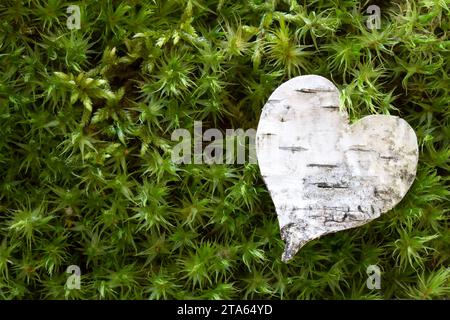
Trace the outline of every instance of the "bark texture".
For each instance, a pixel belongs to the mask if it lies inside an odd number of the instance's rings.
[[[394,116],[374,115],[365,117],[353,125],[349,125],[347,113],[339,109],[339,91],[330,81],[320,76],[310,75],[294,78],[284,83],[273,92],[263,109],[257,130],[256,143],[257,157],[262,175],[276,207],[282,238],[286,244],[282,259],[287,263],[305,243],[326,234],[362,225],[367,223],[393,208],[404,196],[414,181],[418,159],[418,146],[415,132],[405,120]]]

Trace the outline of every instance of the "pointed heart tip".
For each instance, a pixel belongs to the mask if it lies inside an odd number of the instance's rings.
[[[289,262],[294,256],[309,240],[302,238],[302,233],[299,233],[299,230],[292,226],[283,228],[282,237],[285,242],[285,248],[281,258],[281,260],[285,263]]]
[[[297,252],[301,249],[306,242],[307,241],[305,241],[299,242],[287,242],[283,253],[281,258],[282,262],[286,263],[293,259],[293,258]]]
[[[285,263],[288,263],[293,257],[294,254],[296,254],[285,250],[282,255],[281,257],[281,261]]]

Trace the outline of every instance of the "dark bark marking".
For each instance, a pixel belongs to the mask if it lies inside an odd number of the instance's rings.
[[[295,152],[305,151],[309,149],[299,146],[286,147],[280,146],[279,149],[281,150],[285,150]]]
[[[382,159],[391,160],[397,160],[397,158],[392,156],[384,156],[380,155],[381,160]]]
[[[321,108],[334,110],[338,110],[339,108],[339,106],[331,105],[323,105],[325,106],[321,106]]]
[[[307,88],[302,88],[304,89],[296,89],[295,91],[303,93],[312,93],[329,92],[333,92],[336,90],[324,88],[311,89]]]
[[[361,148],[362,147],[350,147],[349,150],[360,152],[374,152],[373,150]]]
[[[317,164],[313,163],[311,164],[307,164],[307,167],[313,167],[330,168],[334,168],[338,167],[338,165],[330,164]]]
[[[323,182],[318,182],[320,183],[313,183],[314,186],[315,184],[318,188],[329,189],[347,189],[350,188],[346,185],[338,183],[332,184],[327,183]]]

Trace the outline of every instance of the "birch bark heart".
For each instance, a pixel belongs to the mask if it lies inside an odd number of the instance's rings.
[[[263,109],[257,130],[256,141],[256,150],[261,173],[273,200],[277,212],[282,238],[285,242],[285,250],[282,256],[284,262],[289,261],[305,243],[326,234],[363,225],[367,223],[393,208],[404,196],[414,181],[418,159],[418,148],[416,135],[408,123],[399,117],[382,115],[373,115],[365,117],[353,124],[349,125],[347,113],[339,109],[339,91],[330,81],[320,76],[310,75],[294,78],[284,83],[273,92]]]

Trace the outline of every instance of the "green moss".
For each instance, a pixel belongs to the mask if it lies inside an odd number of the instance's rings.
[[[271,1],[176,0],[146,1],[79,1],[3,0],[0,9],[0,298],[63,299],[165,299],[174,298],[235,299],[243,298],[308,299],[450,298],[449,172],[450,168],[450,40],[449,2],[441,0],[395,1]],[[392,212],[361,228],[344,231],[311,242],[287,265],[279,261],[283,247],[273,206],[256,165],[177,165],[171,162],[171,132],[178,127],[192,130],[194,121],[203,121],[204,127],[229,128],[256,128],[263,104],[274,89],[288,79],[299,74],[319,74],[333,80],[342,90],[342,102],[353,120],[374,113],[401,115],[413,126],[419,138],[420,158],[417,180],[404,200]],[[365,21],[369,4],[379,4],[382,18],[380,30],[368,30]],[[373,263],[382,269],[381,290],[368,290],[366,268]],[[68,5],[78,5],[81,10],[81,30],[68,30],[66,23]],[[79,265],[82,274],[80,291],[66,287],[68,265]]]

